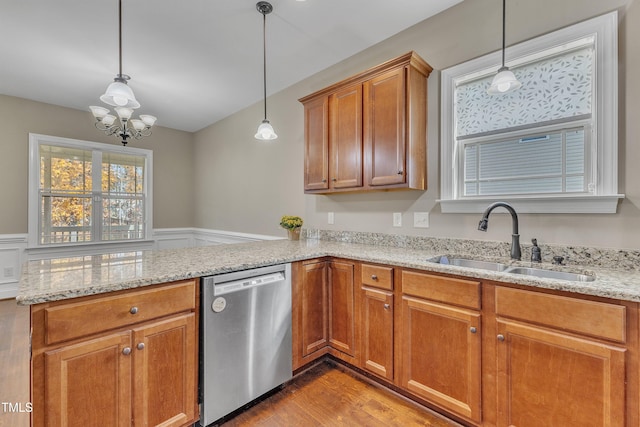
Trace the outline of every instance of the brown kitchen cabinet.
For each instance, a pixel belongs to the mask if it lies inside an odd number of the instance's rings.
[[[193,424],[198,418],[197,400],[198,338],[197,331],[198,289],[195,279],[127,291],[41,304],[32,306],[32,373],[33,377],[32,394],[33,407],[32,420],[34,426],[142,425],[184,426]]]
[[[358,263],[340,260],[316,259],[295,263],[292,267],[294,272],[293,295],[293,368],[295,370],[329,353],[351,364],[356,364],[357,351],[356,349],[357,337],[355,328],[357,312],[355,307],[357,300],[354,285],[354,277]]]
[[[402,295],[401,308],[401,325],[399,334],[400,364],[398,368],[401,387],[413,394],[456,415],[475,423],[481,423],[481,375],[482,361],[481,342],[480,283],[476,281],[459,279],[403,270],[401,278]]]
[[[546,294],[526,290],[495,287],[496,315],[496,335],[488,338],[496,348],[497,374],[497,425],[522,427],[546,425],[553,426],[625,426],[627,413],[625,409],[626,387],[625,380],[627,373],[625,343],[627,339],[626,329],[627,315],[626,306]]]
[[[328,193],[350,191],[365,191],[391,189],[426,189],[426,160],[427,80],[432,68],[413,51],[300,99],[305,111],[305,193]]]
[[[361,354],[362,360],[360,367],[390,382],[394,381],[394,312],[393,275],[394,269],[390,267],[366,264],[361,265],[361,292],[362,298],[360,331],[361,329]]]
[[[328,329],[328,276],[327,261],[323,259],[316,259],[292,264],[292,299],[293,303],[292,310],[293,363],[293,371],[325,355],[328,351],[329,336]]]

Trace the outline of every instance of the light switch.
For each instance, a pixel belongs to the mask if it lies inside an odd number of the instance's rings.
[[[328,224],[334,224],[334,212],[328,212]]]
[[[414,212],[414,228],[428,228],[429,226],[429,213],[427,212]]]

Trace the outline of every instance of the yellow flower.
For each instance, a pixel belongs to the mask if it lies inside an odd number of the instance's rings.
[[[281,217],[280,226],[286,229],[293,229],[301,227],[303,224],[303,219],[297,216],[288,216],[286,215]]]

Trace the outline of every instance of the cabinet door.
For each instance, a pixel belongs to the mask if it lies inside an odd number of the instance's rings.
[[[304,190],[321,190],[329,188],[329,156],[328,111],[328,97],[322,97],[309,102],[304,105],[305,123],[305,155],[304,186]]]
[[[184,425],[189,421],[195,419],[195,410],[197,403],[195,379],[197,375],[197,351],[195,329],[195,314],[191,313],[156,322],[134,330],[133,340],[134,366],[134,394],[135,398],[134,411],[134,425],[151,426],[162,425],[167,427]]]
[[[329,339],[331,347],[351,356],[355,356],[355,300],[354,277],[354,265],[350,263],[332,261],[329,264],[329,305],[330,309],[329,322]]]
[[[325,261],[303,264],[301,294],[301,323],[302,357],[307,356],[327,346],[328,345],[327,294],[327,266]]]
[[[393,293],[370,288],[362,288],[363,299],[362,304],[362,335],[362,352],[363,360],[362,367],[367,370],[393,382]]]
[[[330,156],[331,160],[329,173],[331,187],[336,189],[362,187],[362,84],[357,84],[345,88],[331,95],[329,100],[330,122]]]
[[[127,331],[110,335],[73,345],[66,346],[44,353],[45,377],[45,408],[40,410],[36,408],[36,412],[42,412],[45,418],[43,424],[49,427],[60,426],[131,426],[131,368],[132,364],[131,333]]]
[[[384,73],[364,83],[364,118],[365,128],[364,143],[366,180],[369,186],[381,186],[406,183],[405,156],[406,151],[405,146],[405,88],[404,67]]]
[[[475,311],[430,302],[426,300],[403,296],[402,305],[402,322],[401,341],[402,361],[400,374],[401,386],[407,390],[439,406],[475,422],[481,422],[481,349],[480,314]]]
[[[623,426],[625,422],[625,350],[596,342],[514,322],[498,321],[497,355],[498,411],[498,426],[536,427],[543,426],[605,426],[610,427]]]

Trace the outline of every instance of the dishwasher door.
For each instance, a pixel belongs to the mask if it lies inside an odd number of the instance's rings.
[[[203,278],[203,310],[201,364],[201,382],[202,402],[201,425],[205,426],[232,412],[292,378],[291,292],[291,264],[285,264]]]

